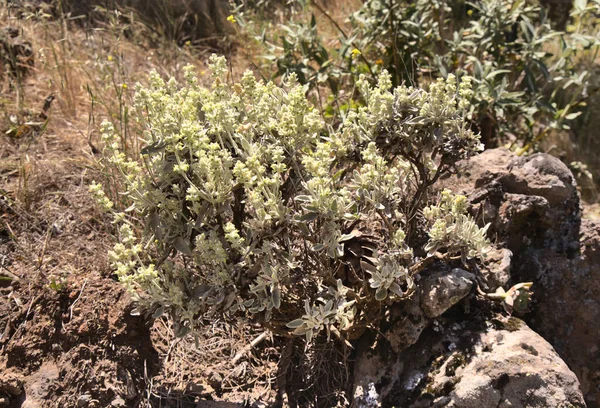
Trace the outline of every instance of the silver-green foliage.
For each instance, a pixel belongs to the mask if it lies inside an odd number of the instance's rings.
[[[600,0],[582,0],[574,2],[568,33],[553,28],[546,17],[546,11],[535,1],[511,0],[488,0],[474,1],[452,0],[423,0],[392,2],[385,0],[369,0],[351,17],[358,43],[364,53],[371,53],[383,59],[383,63],[394,76],[395,82],[405,80],[418,82],[450,73],[461,75],[466,72],[474,78],[474,95],[472,106],[474,121],[488,141],[498,138],[502,141],[516,138],[520,144],[528,149],[540,141],[551,128],[568,129],[568,123],[580,114],[587,98],[595,91],[590,80],[592,75],[581,62],[585,53],[596,55],[600,47],[600,32],[597,27],[600,14]]]
[[[356,83],[367,105],[350,111],[336,130],[328,127],[305,97],[306,87],[299,85],[292,74],[282,87],[258,81],[247,71],[238,83],[228,83],[225,58],[213,56],[210,64],[213,80],[211,88],[200,86],[190,66],[186,68],[187,83],[164,82],[157,73],[151,73],[148,87],[138,86],[135,99],[138,116],[145,126],[140,157],[130,159],[120,151],[120,144],[110,123],[104,125],[106,164],[119,175],[121,192],[131,204],[124,212],[118,211],[97,183],[91,188],[104,209],[112,212],[119,227],[119,241],[109,255],[115,272],[142,307],[171,314],[182,327],[182,334],[210,319],[252,316],[276,332],[304,335],[309,339],[323,330],[349,339],[369,324],[375,324],[386,306],[411,294],[415,287],[413,279],[424,263],[414,255],[439,259],[479,257],[485,255],[490,241],[466,213],[465,198],[445,191],[438,205],[430,206],[433,184],[457,161],[481,150],[479,139],[466,123],[472,91],[467,77],[458,84],[452,75],[433,83],[428,91],[402,86],[393,89],[389,75],[383,71],[375,88],[362,77]]]

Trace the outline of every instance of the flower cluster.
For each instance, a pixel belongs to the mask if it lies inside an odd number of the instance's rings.
[[[486,237],[486,233],[490,223],[480,229],[472,218],[466,215],[467,209],[467,200],[465,196],[459,195],[454,195],[448,190],[444,190],[441,195],[440,202],[437,206],[429,206],[424,209],[423,213],[427,220],[434,224],[429,231],[430,239],[425,248],[431,255],[442,248],[445,248],[448,253],[453,254],[459,253],[464,258],[485,257],[490,247],[490,242]]]
[[[364,99],[364,106],[356,105],[337,129],[328,128],[305,96],[306,90],[291,74],[281,87],[259,81],[248,71],[237,84],[228,82],[225,58],[213,56],[209,61],[213,80],[211,88],[201,87],[190,67],[186,68],[186,85],[151,74],[148,87],[136,86],[135,109],[145,129],[139,158],[126,157],[111,125],[103,126],[106,162],[120,178],[120,192],[129,202],[126,212],[116,212],[98,184],[90,188],[105,210],[113,211],[120,228],[119,241],[109,255],[119,278],[134,295],[142,307],[169,312],[182,327],[192,328],[204,319],[252,316],[274,329],[312,338],[323,330],[342,338],[360,335],[356,322],[365,327],[381,317],[382,308],[409,295],[414,287],[414,251],[424,252],[416,223],[424,222],[423,213],[436,180],[459,159],[475,154],[480,148],[479,140],[465,122],[471,82],[450,77],[433,83],[428,91],[404,86],[392,89],[389,74],[383,72],[374,88],[363,77],[356,83]],[[485,233],[465,214],[465,199],[451,198],[444,192],[440,205],[426,208],[425,215],[433,223],[426,251],[464,252],[469,258],[485,253]]]

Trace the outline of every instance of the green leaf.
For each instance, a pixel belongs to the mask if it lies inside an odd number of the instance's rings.
[[[510,70],[502,69],[498,69],[500,70],[495,70],[486,75],[485,79],[490,80],[499,75],[512,72]]]
[[[320,243],[316,244],[311,248],[312,251],[317,252],[321,251],[325,248],[324,244]]]
[[[277,309],[279,309],[281,305],[281,291],[279,287],[280,286],[275,286],[275,288],[274,288],[271,296],[273,304],[273,306]]]
[[[287,327],[291,329],[295,329],[301,327],[304,323],[303,319],[299,318],[301,319],[296,319],[292,321],[287,323],[286,326]]]
[[[341,236],[338,241],[339,242],[345,242],[349,240],[350,240],[356,236],[352,233],[349,234],[346,234]]]
[[[385,300],[387,296],[388,292],[386,288],[383,288],[381,287],[377,289],[375,296],[376,300],[381,301]]]
[[[299,195],[295,197],[294,200],[300,202],[311,202],[312,200],[311,196],[305,195]]]
[[[576,112],[568,114],[565,117],[566,120],[572,120],[576,118],[582,114],[584,112],[578,111],[580,112]]]
[[[152,316],[153,319],[157,319],[163,315],[165,311],[164,307],[158,307],[160,308],[156,309]]]
[[[319,214],[318,213],[310,212],[305,214],[304,214],[296,218],[298,220],[296,221],[306,222],[310,222],[316,220],[319,216]]]
[[[185,239],[181,237],[177,237],[173,242],[173,247],[178,251],[185,255],[190,256],[194,255],[193,254],[190,247],[188,243]]]
[[[184,337],[191,332],[191,328],[189,326],[183,325],[178,328],[180,329],[176,331],[175,335],[177,338],[181,338]]]

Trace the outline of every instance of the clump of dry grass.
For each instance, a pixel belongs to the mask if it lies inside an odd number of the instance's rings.
[[[97,26],[111,20],[110,14],[119,13],[124,19],[137,20],[146,26],[156,36],[173,41],[180,45],[187,43],[218,49],[222,49],[228,45],[227,36],[230,32],[230,26],[226,20],[230,6],[228,0],[77,0],[30,0],[21,2],[26,6],[44,10],[55,18],[61,18],[65,15],[71,16],[83,27]]]
[[[20,78],[17,88],[9,77],[1,78],[0,118],[0,278],[18,279],[7,288],[0,287],[1,304],[11,304],[0,316],[0,332],[22,324],[22,309],[45,293],[77,291],[86,282],[113,284],[106,257],[113,226],[95,208],[88,191],[91,181],[109,177],[97,163],[102,146],[99,140],[98,125],[105,119],[111,120],[121,132],[123,143],[135,147],[140,135],[135,123],[129,120],[129,111],[135,82],[144,82],[150,70],[155,69],[164,77],[173,76],[181,80],[182,67],[192,63],[201,75],[205,68],[203,61],[210,50],[187,45],[180,47],[133,17],[115,13],[93,26],[83,27],[72,14],[51,15],[39,7],[13,8],[4,1],[0,6],[0,27],[15,27],[23,38],[31,43],[36,63],[28,75]],[[144,406],[166,406],[163,401],[225,396],[231,400],[270,399],[273,394],[277,349],[270,339],[246,351],[234,365],[231,360],[259,333],[251,327],[233,327],[215,324],[197,346],[192,339],[174,339],[171,323],[161,318],[153,329],[154,346],[164,360],[158,371],[147,373],[148,395]],[[210,392],[200,391],[199,378],[207,378]],[[235,76],[247,67],[239,62],[230,71]],[[0,333],[0,343],[11,340]],[[82,384],[72,384],[74,393]],[[28,336],[25,329],[18,336]]]
[[[154,403],[175,400],[194,402],[202,398],[210,397],[216,399],[226,398],[228,402],[242,403],[250,401],[274,401],[277,385],[277,362],[279,358],[279,340],[263,333],[259,327],[241,324],[234,326],[220,322],[209,325],[195,338],[190,336],[179,338],[175,337],[172,322],[166,318],[158,318],[152,329],[153,342],[162,361],[161,369],[148,383],[146,398]],[[258,338],[258,342],[252,341]]]

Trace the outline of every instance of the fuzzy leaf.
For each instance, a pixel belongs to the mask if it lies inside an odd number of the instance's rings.
[[[388,292],[389,291],[385,288],[381,287],[377,289],[375,296],[376,300],[381,301],[385,300],[387,296]]]
[[[300,327],[304,324],[304,320],[300,318],[301,319],[296,319],[286,324],[286,327],[293,329],[299,328]]]

